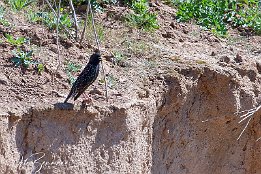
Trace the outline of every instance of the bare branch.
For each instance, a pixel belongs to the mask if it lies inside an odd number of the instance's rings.
[[[89,11],[90,7],[89,9],[90,3],[89,5],[90,1],[88,1],[88,3],[86,11],[86,16],[83,30],[81,35],[80,42],[80,46],[84,37],[85,31],[87,26],[88,18]]]
[[[74,25],[75,29],[75,39],[77,42],[78,34],[78,24],[77,17],[75,12],[75,8],[74,8],[72,0],[69,0],[70,7],[73,13],[73,17],[75,26]]]
[[[249,124],[249,123],[252,118],[253,117],[250,117],[247,123],[244,128],[241,132],[238,138],[237,139],[238,141],[246,129]]]
[[[55,11],[54,9],[48,0],[45,0],[45,1],[49,7],[52,11],[55,17],[58,18],[57,16],[58,16]],[[64,29],[73,40],[74,38],[71,34],[69,30],[66,26],[62,24],[62,26]]]
[[[90,0],[88,0],[88,5],[90,10],[92,22],[92,25],[93,29],[96,42],[97,46],[99,52],[101,53],[99,39],[97,34],[95,25],[93,12],[92,9],[90,2]],[[102,60],[101,63],[102,71],[103,75],[105,84],[105,94],[106,100],[108,103],[108,96],[107,83],[106,79],[105,72]]]
[[[56,20],[56,38],[57,52],[58,52],[57,55],[58,63],[55,74],[57,74],[57,70],[58,71],[61,64],[60,58],[60,54],[59,39],[59,32],[60,16],[61,0],[59,0],[58,5],[58,9],[57,7],[58,14]]]
[[[45,157],[45,153],[43,152],[36,152],[38,153],[34,153],[29,156],[29,157],[24,160],[24,159],[23,155],[22,158],[18,165],[18,169],[20,169],[28,163],[29,159],[35,157],[33,156],[41,155],[37,158],[35,159],[37,160],[33,160],[34,167],[36,165],[34,164],[39,164],[39,167],[36,171],[36,167],[33,168],[31,172],[33,173],[37,173],[41,171],[42,168],[45,163],[45,161],[41,162],[38,161]]]
[[[92,22],[92,25],[94,33],[96,44],[99,51],[100,51],[100,45],[98,36],[96,30],[94,19],[94,17],[92,9],[90,2],[89,4],[90,0],[88,0],[89,2],[88,2],[90,10]]]
[[[244,128],[241,132],[238,138],[237,139],[238,141],[246,129],[250,122],[256,112],[258,112],[261,107],[261,105],[260,105],[257,107],[253,108],[249,110],[245,110],[237,113],[235,114],[244,114],[240,116],[241,120],[237,123],[240,123],[247,119],[248,119],[247,123]],[[259,140],[258,138],[257,142]]]

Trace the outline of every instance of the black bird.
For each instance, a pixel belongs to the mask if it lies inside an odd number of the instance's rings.
[[[74,83],[70,91],[70,92],[64,102],[66,104],[69,99],[69,98],[73,97],[75,101],[76,100],[96,79],[99,73],[99,64],[101,60],[101,56],[99,53],[95,53],[93,54],[92,54],[87,65],[86,66],[80,74]]]

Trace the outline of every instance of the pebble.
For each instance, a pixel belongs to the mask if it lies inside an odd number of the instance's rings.
[[[6,76],[7,75],[1,74],[0,75],[0,84],[7,85],[8,85],[9,80],[8,79]]]

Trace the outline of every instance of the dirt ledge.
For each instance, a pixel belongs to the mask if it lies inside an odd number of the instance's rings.
[[[250,109],[260,102],[260,80],[253,81],[253,72],[257,80],[260,76],[256,67],[247,68],[246,66],[236,69],[229,67],[211,67],[207,66],[197,67],[190,66],[186,67],[182,66],[174,68],[172,72],[164,75],[162,86],[156,86],[155,91],[146,98],[135,99],[123,102],[108,104],[96,103],[83,109],[78,106],[71,110],[63,110],[48,104],[42,108],[32,108],[21,116],[11,115],[4,115],[0,117],[0,149],[1,173],[30,173],[40,170],[41,173],[149,173],[250,173],[258,173],[261,169],[260,157],[261,153],[260,142],[255,142],[261,135],[259,114],[255,116],[239,141],[235,140],[244,126],[237,123],[239,119],[234,113],[240,110]]]

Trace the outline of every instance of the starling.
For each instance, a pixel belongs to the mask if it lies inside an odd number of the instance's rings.
[[[99,63],[101,60],[101,56],[99,53],[95,53],[93,54],[92,54],[87,65],[86,66],[80,74],[74,83],[71,89],[69,94],[65,100],[64,103],[68,103],[67,102],[71,96],[72,97],[76,100],[96,79],[99,73]]]

